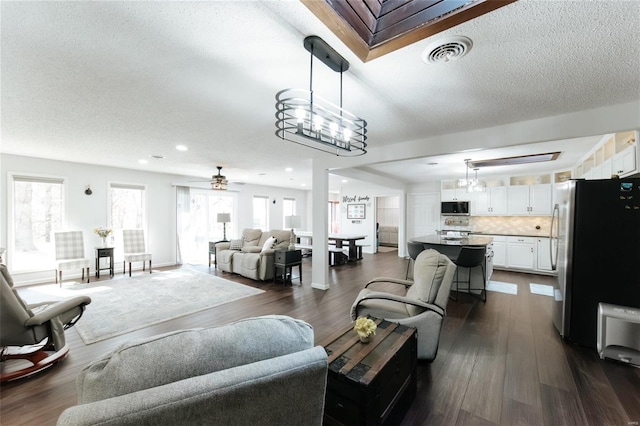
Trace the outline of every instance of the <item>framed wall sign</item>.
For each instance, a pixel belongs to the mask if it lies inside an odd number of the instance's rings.
[[[366,208],[365,204],[351,204],[347,205],[347,218],[350,219],[365,219],[365,208]]]

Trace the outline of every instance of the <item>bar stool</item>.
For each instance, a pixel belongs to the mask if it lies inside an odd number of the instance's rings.
[[[458,268],[462,267],[468,268],[468,280],[466,281],[468,285],[467,289],[470,295],[477,297],[484,302],[486,302],[486,279],[484,267],[486,248],[484,247],[468,246],[462,246],[458,255],[454,261]],[[482,268],[483,288],[480,293],[480,295],[473,294],[470,289],[471,269],[478,266]],[[450,296],[451,300],[457,300],[458,294],[458,283],[460,282],[458,278],[458,269],[456,271],[455,287],[456,297]]]
[[[417,257],[421,252],[425,250],[423,243],[414,242],[408,241],[407,246],[408,250],[410,259],[409,258],[405,279],[408,279],[408,274],[411,266]]]

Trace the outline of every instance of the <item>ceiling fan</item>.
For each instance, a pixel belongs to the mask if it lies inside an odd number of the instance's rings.
[[[222,166],[217,166],[218,171],[218,175],[213,175],[210,183],[211,185],[212,190],[227,190],[228,186],[228,181],[224,175],[221,175]]]
[[[221,175],[222,166],[217,166],[218,171],[217,175],[212,175],[211,179],[206,182],[210,183],[212,191],[213,190],[226,191],[228,188],[228,181],[224,175]],[[195,182],[204,182],[202,181],[192,181]]]

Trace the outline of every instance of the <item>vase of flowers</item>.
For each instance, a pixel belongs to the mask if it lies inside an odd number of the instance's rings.
[[[369,343],[371,336],[375,334],[377,327],[376,323],[372,319],[361,317],[356,320],[355,324],[354,329],[357,333],[362,343]]]
[[[99,227],[94,229],[94,233],[98,235],[101,238],[102,242],[102,247],[107,247],[107,242],[106,240],[108,236],[112,233],[112,229],[108,228]]]

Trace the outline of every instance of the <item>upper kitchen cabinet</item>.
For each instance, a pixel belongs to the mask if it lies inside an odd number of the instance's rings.
[[[470,201],[474,195],[473,193],[468,193],[466,187],[456,187],[456,181],[441,181],[441,201]]]
[[[471,205],[471,210],[473,215],[503,215],[507,214],[507,187],[503,186],[487,186],[486,191],[475,193],[475,200]]]
[[[576,165],[575,174],[578,178],[593,179],[608,179],[614,176],[623,177],[629,176],[638,172],[638,166],[640,162],[640,153],[637,147],[638,131],[634,130],[632,131],[620,132],[603,136],[600,142]]]
[[[550,182],[550,175],[543,175],[539,176],[512,177],[508,191],[507,201],[508,199],[507,211],[509,215],[550,215],[552,208],[552,186]]]

